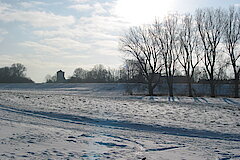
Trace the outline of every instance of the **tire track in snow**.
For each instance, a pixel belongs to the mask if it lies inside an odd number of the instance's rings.
[[[125,121],[110,120],[95,118],[91,118],[87,117],[61,113],[52,112],[38,111],[22,109],[14,107],[10,107],[6,106],[0,104],[0,110],[22,114],[29,116],[47,119],[77,124],[86,125],[86,124],[101,127],[105,127],[115,129],[129,130],[130,129],[139,131],[152,132],[156,132],[162,134],[178,136],[193,137],[200,138],[215,139],[219,140],[236,141],[240,141],[240,134],[233,134],[217,132],[204,130],[191,129],[183,128],[172,127],[157,125],[153,125],[136,123]]]

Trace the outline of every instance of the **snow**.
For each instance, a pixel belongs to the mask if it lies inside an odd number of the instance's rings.
[[[193,160],[216,159],[240,159],[240,99],[221,97],[216,98],[200,97],[191,98],[182,96],[171,98],[164,96],[155,97],[137,96],[131,96],[126,94],[126,88],[124,84],[2,84],[0,95],[0,159],[124,159],[154,159],[159,160],[172,159],[176,160],[187,159]]]

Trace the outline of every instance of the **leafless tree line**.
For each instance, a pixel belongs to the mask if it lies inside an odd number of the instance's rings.
[[[193,96],[192,89],[192,83],[194,76],[199,68],[203,68],[201,72],[205,74],[210,86],[210,92],[212,97],[215,97],[215,91],[216,81],[220,76],[224,69],[228,66],[232,69],[234,74],[233,76],[235,83],[235,97],[239,97],[238,91],[240,71],[240,50],[239,46],[240,36],[240,12],[239,8],[231,7],[227,10],[210,8],[204,9],[197,9],[195,14],[184,14],[186,15],[171,14],[167,16],[162,20],[155,20],[154,24],[130,28],[128,32],[120,38],[120,50],[128,54],[132,60],[137,61],[137,66],[148,83],[148,87],[149,95],[153,95],[153,91],[159,82],[161,75],[165,75],[167,78],[167,82],[169,90],[169,96],[173,96],[173,80],[177,69],[182,68],[184,74],[188,79],[189,96]],[[156,76],[158,77],[156,81]]]
[[[0,68],[0,83],[34,83],[30,78],[26,77],[26,73],[25,73],[27,69],[23,64],[19,63],[15,63],[13,64],[9,67],[4,67]]]
[[[71,83],[105,83],[116,82],[117,78],[118,79],[116,75],[115,74],[115,70],[108,68],[110,69],[105,68],[103,65],[99,64],[100,65],[95,65],[91,70],[87,70],[80,67],[75,69],[72,76],[68,78],[67,78],[66,82]],[[48,75],[44,78],[46,79],[46,83],[57,83],[57,76],[56,74],[52,76],[50,75]]]

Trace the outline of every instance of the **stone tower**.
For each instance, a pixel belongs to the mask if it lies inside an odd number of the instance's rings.
[[[60,69],[57,73],[57,82],[60,83],[64,83],[66,80],[64,76],[64,73],[66,73],[61,70]]]

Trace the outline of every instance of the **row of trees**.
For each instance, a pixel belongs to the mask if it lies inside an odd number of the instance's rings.
[[[33,81],[29,78],[27,78],[25,73],[26,71],[26,67],[23,65],[19,63],[14,63],[16,64],[12,64],[10,67],[6,67],[0,68],[0,83],[33,83]]]
[[[115,80],[114,74],[113,70],[109,69],[106,69],[103,65],[99,64],[101,65],[96,65],[90,70],[89,71],[82,68],[78,68],[74,70],[73,76],[67,81],[71,82],[84,82],[97,83],[101,83],[114,82]]]
[[[209,82],[211,90],[211,96],[215,98],[215,88],[216,82],[220,77],[225,69],[230,65],[230,69],[234,72],[233,76],[235,80],[235,97],[239,97],[238,88],[240,72],[240,66],[239,62],[240,52],[239,48],[240,34],[240,11],[233,7],[230,7],[229,10],[217,9],[197,9],[194,15],[188,14],[182,15],[172,14],[165,17],[162,21],[156,20],[152,25],[148,25],[130,28],[128,32],[120,39],[120,49],[129,55],[133,60],[137,62],[137,70],[140,70],[148,84],[149,95],[153,95],[153,91],[159,82],[161,75],[165,75],[167,78],[167,82],[169,90],[169,95],[173,97],[173,79],[177,69],[182,68],[184,75],[188,78],[189,96],[192,96],[192,83],[194,76],[201,67],[201,71]],[[156,75],[158,79],[156,82]]]
[[[87,70],[82,68],[76,68],[73,73],[73,75],[66,80],[66,82],[73,83],[102,83],[117,82],[119,78],[117,76],[115,72],[117,72],[117,70],[110,69],[106,69],[103,65],[99,64],[100,65],[95,65],[91,70]],[[48,75],[46,77],[46,82],[48,83],[52,83],[57,82],[57,77],[56,75],[52,76]]]

